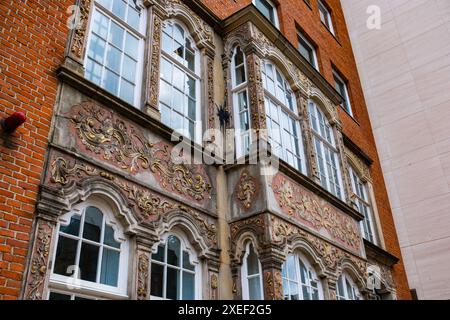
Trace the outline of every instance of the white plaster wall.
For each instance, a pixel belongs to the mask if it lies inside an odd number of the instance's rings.
[[[417,290],[420,299],[450,299],[450,0],[341,0],[349,31],[383,168],[407,273],[410,287]],[[366,12],[368,5],[377,5],[381,8],[382,30],[369,30],[366,25],[368,16]]]

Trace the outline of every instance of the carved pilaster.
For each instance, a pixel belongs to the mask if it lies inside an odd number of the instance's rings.
[[[264,280],[264,300],[283,300],[283,294],[282,277],[280,269],[271,268],[263,270]]]
[[[250,97],[250,106],[252,129],[256,129],[256,132],[264,133],[266,126],[266,119],[264,101],[264,93],[263,89],[262,80],[261,66],[262,60],[254,53],[250,53],[246,56],[248,75],[248,85]],[[257,137],[252,137],[252,141],[257,141]],[[267,137],[260,136],[261,138],[265,138],[267,141]]]
[[[347,203],[352,207],[352,199],[351,195],[353,194],[353,190],[351,185],[351,181],[348,169],[348,165],[347,160],[345,156],[345,150],[342,133],[342,126],[339,121],[335,126],[335,132],[337,145],[339,153],[340,164],[342,169],[342,177],[345,193],[345,198]]]
[[[303,137],[305,149],[305,153],[307,158],[308,171],[310,178],[314,180],[315,182],[320,183],[320,179],[317,164],[316,154],[314,146],[311,124],[309,120],[309,116],[308,99],[302,95],[297,95],[297,104],[299,107],[299,113],[302,117],[301,121],[301,125],[303,130]]]
[[[39,218],[36,222],[36,228],[28,273],[26,280],[24,299],[29,300],[40,300],[45,299],[50,265],[50,261],[49,257],[52,243],[55,225],[54,223]]]
[[[147,36],[149,42],[148,47],[148,61],[146,69],[147,79],[145,86],[145,100],[146,110],[148,114],[157,119],[160,119],[160,115],[158,103],[159,99],[160,77],[160,68],[161,46],[161,37],[162,33],[163,19],[158,10],[153,10],[152,7],[151,13],[149,33]]]
[[[328,278],[325,280],[326,284],[324,289],[325,293],[325,299],[328,300],[337,300],[336,281],[330,278]]]
[[[150,260],[151,250],[153,245],[157,240],[147,236],[139,235],[136,238],[135,265],[135,271],[133,274],[135,278],[135,289],[132,295],[132,298],[138,300],[149,300],[150,296]]]

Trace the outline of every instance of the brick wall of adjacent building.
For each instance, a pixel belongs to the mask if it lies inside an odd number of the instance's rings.
[[[401,254],[396,231],[387,193],[368,113],[346,24],[340,1],[336,0],[322,0],[331,10],[336,37],[322,24],[319,15],[317,0],[310,0],[311,7],[307,5],[304,0],[281,0],[272,2],[277,4],[281,31],[294,46],[298,47],[297,32],[298,25],[317,47],[318,61],[321,74],[331,83],[334,84],[332,66],[342,74],[348,82],[349,93],[354,117],[349,116],[342,108],[339,115],[343,123],[343,132],[365,152],[374,162],[371,171],[380,219],[387,251],[400,258]],[[224,18],[250,4],[252,0],[202,0],[219,18]],[[394,267],[399,299],[410,299],[409,289],[403,264],[402,260]]]
[[[19,297],[24,275],[35,206],[44,162],[50,126],[58,88],[55,70],[61,64],[68,34],[66,23],[68,16],[66,9],[73,4],[73,0],[55,0],[32,1],[2,0],[0,4],[0,119],[17,111],[25,112],[28,119],[24,126],[10,136],[2,135],[0,139],[0,299],[15,299]]]

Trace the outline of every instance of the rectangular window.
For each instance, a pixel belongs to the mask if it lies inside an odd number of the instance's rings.
[[[333,70],[333,74],[335,85],[335,89],[339,92],[343,99],[343,103],[340,105],[351,115],[353,115],[352,112],[350,100],[349,96],[348,91],[347,81],[346,81],[339,75],[337,71]]]
[[[332,34],[334,35],[335,34],[332,21],[331,13],[327,6],[321,1],[319,0],[318,3],[320,18],[321,20]]]
[[[140,99],[141,66],[143,55],[143,47],[144,37],[140,32],[140,24],[143,13],[135,6],[133,0],[97,0],[95,4],[90,30],[89,39],[87,49],[87,57],[85,62],[86,78],[130,104],[137,106]]]
[[[317,70],[318,70],[318,65],[316,47],[310,42],[307,39],[302,33],[301,31],[297,31],[299,46],[299,51],[304,58]]]
[[[277,9],[275,5],[272,1],[268,0],[253,0],[254,5],[258,8],[261,13],[270,21],[271,21],[273,25],[277,28],[279,28],[279,24],[278,20]]]

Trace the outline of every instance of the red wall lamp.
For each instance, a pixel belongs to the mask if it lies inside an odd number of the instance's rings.
[[[15,113],[4,119],[0,120],[1,129],[6,133],[11,133],[13,132],[24,123],[26,122],[26,117],[25,113],[21,112],[15,112]]]

